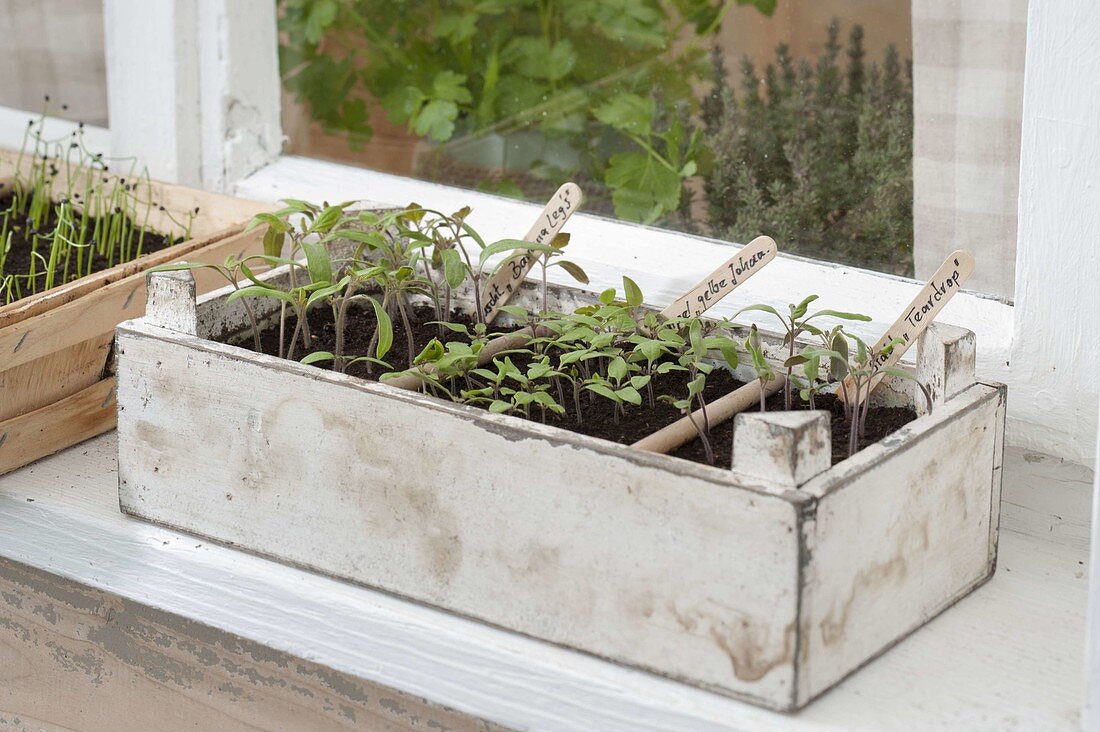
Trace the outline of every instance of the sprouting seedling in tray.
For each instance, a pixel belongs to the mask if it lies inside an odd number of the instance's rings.
[[[790,304],[786,316],[771,306],[762,304],[752,305],[741,309],[734,317],[743,313],[753,311],[763,312],[772,315],[779,320],[785,330],[784,343],[789,349],[788,358],[793,358],[796,353],[796,344],[798,336],[805,332],[820,336],[822,331],[814,325],[809,324],[810,320],[821,317],[828,317],[851,321],[871,321],[870,316],[827,309],[807,314],[809,305],[818,299],[818,295],[810,295],[797,304]],[[792,367],[788,367],[787,384],[784,390],[784,408],[790,411],[793,407],[793,391],[796,383],[791,379]]]
[[[163,237],[162,244],[189,237],[197,209],[176,215],[154,200],[148,173],[138,169],[135,159],[110,159],[86,149],[83,124],[70,133],[51,138],[46,133],[44,116],[28,121],[12,178],[0,187],[0,194],[6,205],[0,209],[0,301],[6,303],[71,282],[105,268],[135,260],[144,254],[152,232],[148,222],[155,211],[159,221],[175,227],[175,233]],[[26,247],[25,268],[16,266],[11,256],[17,242]],[[120,177],[110,170],[110,164],[122,165],[126,172]]]
[[[914,382],[918,386],[926,400],[929,413],[933,409],[931,393],[917,378],[907,371],[893,366],[878,367],[876,362],[880,356],[889,356],[900,340],[889,341],[878,352],[871,348],[860,337],[845,333],[840,327],[831,330],[829,348],[817,349],[806,349],[802,354],[787,360],[790,365],[805,365],[811,359],[828,359],[828,380],[837,383],[845,412],[845,418],[849,427],[848,444],[848,455],[854,455],[865,435],[867,419],[871,409],[871,399],[858,401],[851,397],[861,389],[866,389],[873,378],[879,378],[879,374],[888,375]],[[850,387],[853,393],[847,393]]]
[[[760,397],[759,404],[761,413],[766,411],[765,396],[765,388],[767,383],[775,379],[775,374],[771,364],[767,361],[757,326],[753,324],[744,345],[746,350],[750,357],[753,369],[760,384]]]

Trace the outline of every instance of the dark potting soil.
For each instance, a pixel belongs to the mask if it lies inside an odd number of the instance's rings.
[[[860,450],[888,436],[915,419],[917,415],[912,409],[901,407],[872,407],[867,417],[864,435],[859,444]],[[834,465],[848,457],[849,422],[845,417],[843,403],[833,394],[818,394],[815,399],[817,409],[829,411],[831,415],[832,461]],[[729,420],[710,429],[712,446],[715,454],[717,465],[730,466],[732,459],[733,429],[734,420]],[[692,440],[669,454],[702,463],[706,462],[705,448],[700,440]],[[780,392],[766,399],[765,406],[768,411],[784,409],[784,395]],[[794,409],[809,409],[808,405],[795,395]]]
[[[679,419],[683,414],[669,404],[659,401],[648,404],[646,388],[642,390],[643,404],[637,407],[628,406],[626,413],[616,420],[612,401],[581,391],[582,420],[578,424],[571,387],[564,383],[562,395],[551,393],[566,410],[564,415],[546,414],[545,423],[575,432],[624,444],[630,444]],[[916,418],[914,410],[898,407],[876,407],[869,412],[861,449],[882,439]],[[367,353],[375,329],[373,310],[351,305],[345,330],[345,353],[351,356]],[[834,395],[823,394],[816,397],[816,408],[831,411],[832,437],[832,463],[836,464],[848,456],[848,423],[841,403]],[[464,338],[446,329],[442,338],[437,325],[428,324],[437,318],[430,307],[420,306],[412,313],[413,353],[418,353],[434,337],[446,342]],[[330,308],[313,308],[308,314],[312,351],[335,351],[335,324]],[[711,428],[710,438],[717,466],[729,467],[732,455],[733,419]],[[717,368],[708,376],[704,397],[709,403],[743,384],[725,369]],[[398,371],[408,367],[406,332],[400,320],[395,319],[393,345],[387,359]],[[683,374],[676,372],[653,377],[654,394],[675,394],[679,399],[687,395]],[[677,457],[706,464],[706,450],[701,440],[694,439],[671,453]],[[277,322],[260,333],[263,353],[277,354],[279,346],[279,328]],[[365,362],[348,367],[349,374],[372,380],[378,380],[378,370],[369,373]],[[784,402],[781,392],[769,398],[765,403],[767,410],[783,410]],[[286,338],[290,338],[296,322],[293,315],[287,315]],[[522,369],[526,367],[526,358],[513,355],[514,362]],[[469,325],[470,321],[463,315],[455,315],[451,320]],[[544,421],[538,409],[533,408],[531,421]],[[808,409],[808,405],[795,398],[795,409]],[[331,368],[331,362],[318,363],[318,368]],[[305,355],[300,342],[296,360]],[[252,347],[250,338],[241,345]]]
[[[37,235],[37,252],[48,260],[52,236],[56,222],[55,212],[52,208],[47,219],[37,231],[33,230],[27,221],[12,221],[8,230],[12,233],[11,246],[6,256],[1,274],[21,276],[29,274],[32,257],[32,243]],[[182,241],[151,231],[147,231],[142,242],[142,256],[167,248]],[[99,272],[121,263],[117,246],[112,261],[94,252],[93,246],[84,250],[84,268],[88,266],[86,258],[91,251],[92,257],[91,273]],[[64,267],[60,267],[56,274],[56,286],[76,279],[76,254],[74,250],[70,262],[69,277],[63,281]],[[10,208],[13,202],[12,194],[0,196],[0,213]],[[35,267],[37,272],[42,272],[45,266],[39,259]],[[90,219],[88,225],[89,236],[95,225],[95,219]],[[24,285],[24,297],[30,290]]]

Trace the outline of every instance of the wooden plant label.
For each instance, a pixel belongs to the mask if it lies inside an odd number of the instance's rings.
[[[874,360],[872,364],[874,371],[895,365],[930,324],[975,269],[975,261],[972,255],[964,250],[957,250],[949,255],[899,317],[873,347]],[[857,405],[862,403],[884,377],[883,373],[873,375],[867,388],[862,389],[860,395],[855,395]],[[853,379],[849,376],[844,379],[844,388],[837,391],[838,396],[843,400],[845,393],[852,397],[855,389]],[[894,340],[899,341],[889,354],[882,356],[881,351]]]
[[[777,246],[774,240],[767,236],[760,236],[753,240],[686,294],[676,300],[661,312],[661,316],[665,318],[698,316],[714,305],[774,259],[777,253]]]
[[[491,323],[544,253],[527,251],[515,255],[501,267],[484,286],[483,322]],[[575,183],[567,182],[557,190],[523,240],[539,244],[549,244],[561,230],[574,211],[581,205],[583,197],[581,190]]]

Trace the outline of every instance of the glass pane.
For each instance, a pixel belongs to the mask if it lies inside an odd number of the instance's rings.
[[[910,5],[906,0],[679,0],[663,3],[652,0],[491,0],[446,2],[374,0],[287,0],[282,4],[282,63],[286,93],[285,120],[290,152],[357,163],[380,170],[532,200],[544,200],[565,180],[576,180],[585,192],[584,210],[740,243],[764,232],[776,238],[784,251],[906,275],[913,274],[913,124]]]
[[[36,2],[17,0],[0,0],[0,38],[4,38],[5,70],[0,76],[0,106],[36,112],[48,110],[51,115],[99,126],[107,125],[107,103],[102,0],[40,0]]]

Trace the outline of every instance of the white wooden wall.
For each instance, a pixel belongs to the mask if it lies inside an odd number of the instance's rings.
[[[1029,8],[1022,150],[1016,310],[1012,370],[1015,389],[1009,393],[1015,409],[1031,421],[1019,435],[1035,446],[1049,446],[1054,454],[1100,465],[1097,425],[1100,391],[1095,364],[1100,360],[1100,341],[1094,331],[1095,316],[1100,313],[1100,74],[1100,5],[1093,0],[1033,0]],[[1100,476],[1094,487],[1090,594],[1084,730],[1100,730],[1100,534]]]
[[[112,154],[139,156],[157,178],[224,192],[236,182],[277,159],[281,149],[276,22],[273,0],[104,0],[104,17]]]
[[[1093,0],[1034,0],[1029,7],[1021,157],[1019,226],[1013,347],[1011,360],[1009,408],[1016,421],[1010,440],[1087,465],[1093,458],[1097,432],[1096,404],[1100,394],[1097,366],[1100,361],[1100,341],[1095,332],[1095,320],[1100,311],[1100,87],[1100,4]]]
[[[66,118],[103,126],[107,125],[107,105],[105,80],[102,0],[0,0],[0,36],[4,44],[4,69],[0,76],[0,104],[16,109],[37,110],[42,107],[44,94],[52,95],[52,109]],[[69,109],[61,111],[60,104],[66,104]]]

